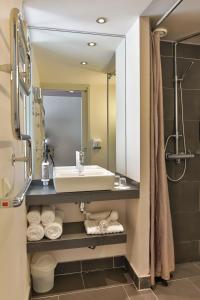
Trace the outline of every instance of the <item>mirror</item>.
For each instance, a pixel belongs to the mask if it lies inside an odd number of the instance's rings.
[[[37,28],[30,27],[30,38],[32,49],[33,79],[33,84],[38,85],[38,81],[41,88],[41,96],[36,88],[33,100],[32,132],[33,140],[34,178],[41,178],[41,165],[44,149],[44,139],[48,146],[50,161],[56,166],[75,165],[75,151],[84,151],[84,164],[95,164],[108,169],[114,172],[116,171],[116,122],[117,108],[117,97],[120,97],[120,89],[117,85],[119,81],[117,77],[125,76],[125,56],[120,55],[126,51],[118,51],[122,44],[125,48],[124,36],[119,36],[99,33],[91,34],[83,32],[75,32]]]

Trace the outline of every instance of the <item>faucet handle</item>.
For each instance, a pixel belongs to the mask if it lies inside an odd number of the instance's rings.
[[[83,164],[84,164],[84,151],[81,151],[79,152],[80,156],[80,163]]]

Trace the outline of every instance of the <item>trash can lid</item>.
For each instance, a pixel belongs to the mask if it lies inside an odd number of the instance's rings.
[[[45,270],[54,269],[56,267],[57,263],[56,259],[55,258],[52,254],[46,253],[35,253],[32,258],[31,263],[31,268],[39,270]]]

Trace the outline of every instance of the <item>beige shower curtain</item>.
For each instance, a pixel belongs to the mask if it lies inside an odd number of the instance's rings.
[[[163,107],[162,73],[161,68],[160,45],[160,36],[158,32],[152,33],[151,42],[151,118],[151,189],[150,193],[151,203],[151,219],[150,242],[150,260],[151,282],[153,286],[155,283],[155,277],[160,277],[165,280],[169,280],[170,276],[170,273],[174,271],[174,249],[172,227],[167,180],[166,173],[164,142],[164,130]]]

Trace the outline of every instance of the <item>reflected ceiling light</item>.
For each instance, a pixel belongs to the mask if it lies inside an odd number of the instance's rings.
[[[102,24],[106,23],[107,21],[107,19],[103,17],[99,17],[96,21],[97,23]]]
[[[74,93],[74,90],[71,90],[68,92],[73,93]]]
[[[90,42],[89,41],[88,46],[92,47],[96,46],[96,43],[94,42]]]
[[[89,63],[85,61],[83,61],[82,60],[81,65],[87,65]]]

